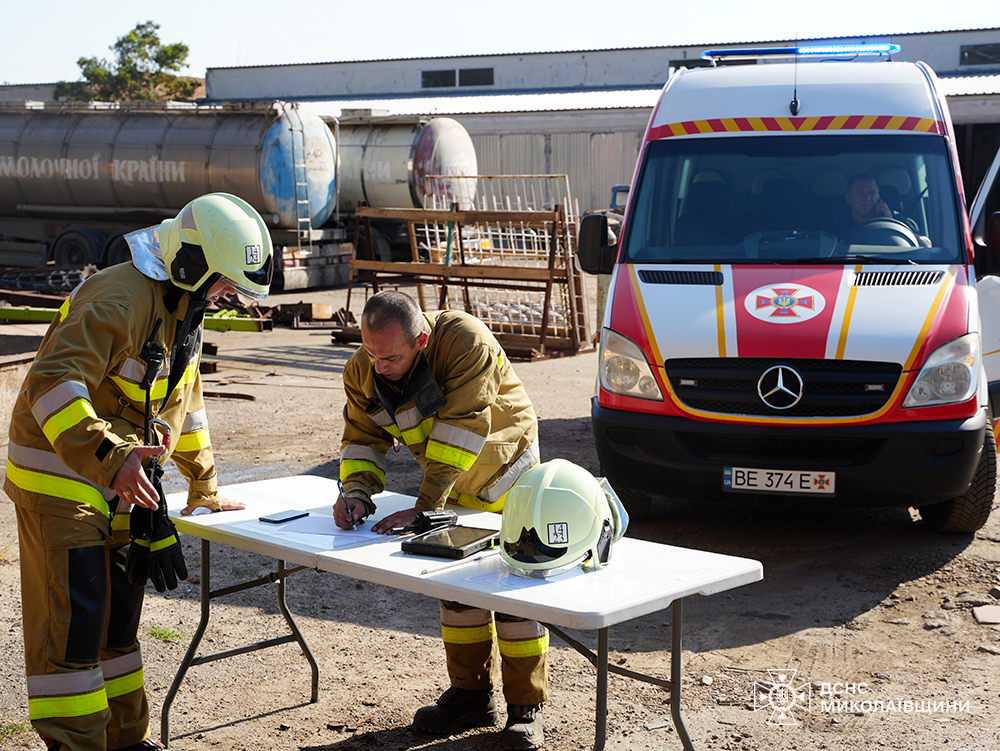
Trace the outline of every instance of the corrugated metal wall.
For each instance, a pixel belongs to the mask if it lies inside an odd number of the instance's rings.
[[[470,134],[476,150],[479,174],[503,175],[518,174],[568,174],[572,196],[578,201],[581,214],[592,209],[607,208],[610,202],[611,185],[630,184],[642,138],[642,131],[622,131],[606,133],[583,132],[579,133]]]

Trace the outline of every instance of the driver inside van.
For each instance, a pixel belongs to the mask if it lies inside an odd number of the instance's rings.
[[[866,222],[879,218],[894,218],[892,211],[879,195],[879,187],[874,177],[866,172],[853,176],[848,183],[845,199],[850,211],[849,218],[845,220],[838,229],[837,234],[840,239],[846,241],[857,227]]]

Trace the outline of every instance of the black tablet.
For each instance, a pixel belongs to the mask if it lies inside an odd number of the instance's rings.
[[[499,536],[498,530],[458,526],[430,531],[402,541],[401,546],[404,552],[430,556],[460,559],[468,556],[483,549],[495,547]]]

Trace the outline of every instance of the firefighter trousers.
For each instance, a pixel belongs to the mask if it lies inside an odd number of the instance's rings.
[[[548,696],[548,630],[538,622],[465,606],[455,602],[440,601],[442,635],[445,647],[449,676],[453,687],[471,690],[491,689],[501,677],[505,702],[516,705],[532,705],[545,703]],[[498,651],[500,657],[498,670],[496,655]]]
[[[71,519],[36,513],[17,506],[20,555],[23,627],[30,722],[50,748],[66,751],[107,751],[133,745],[149,737],[149,710],[143,683],[143,665],[137,635],[145,585],[129,585],[125,569],[127,547],[92,525]]]

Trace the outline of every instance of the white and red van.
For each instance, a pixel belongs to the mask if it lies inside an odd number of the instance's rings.
[[[601,467],[635,516],[647,512],[651,494],[733,503],[776,503],[792,507],[913,506],[934,529],[971,532],[986,524],[996,487],[995,413],[1000,407],[1000,197],[988,189],[997,176],[996,161],[967,216],[951,118],[933,72],[923,63],[844,60],[842,50],[744,50],[750,63],[685,70],[669,79],[647,126],[619,239],[611,246],[604,215],[583,218],[577,258],[585,272],[612,274],[601,334],[599,377],[591,415]]]

